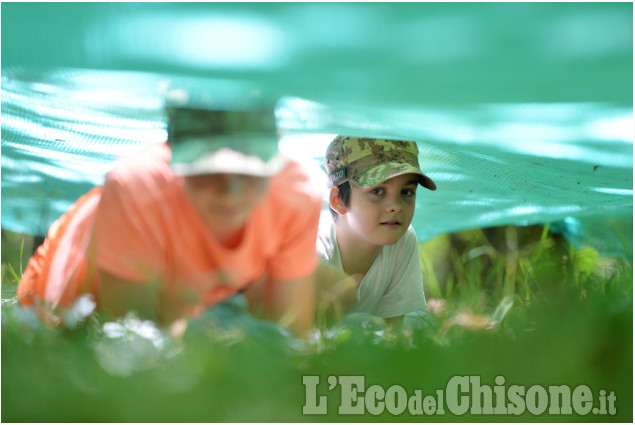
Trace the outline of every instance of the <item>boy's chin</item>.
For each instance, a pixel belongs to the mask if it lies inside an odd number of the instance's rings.
[[[229,214],[216,212],[208,216],[207,220],[210,227],[215,228],[221,229],[225,231],[235,231],[241,229],[246,224],[249,214],[243,211],[237,211],[232,214]]]
[[[379,245],[386,246],[390,246],[396,244],[399,240],[400,238],[397,239],[389,241],[385,241]]]
[[[405,230],[398,232],[391,232],[391,234],[387,235],[382,235],[377,237],[376,240],[377,245],[387,246],[389,245],[393,245],[399,241],[403,236],[405,234]]]

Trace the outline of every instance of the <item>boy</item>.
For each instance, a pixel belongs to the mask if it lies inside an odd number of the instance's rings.
[[[321,260],[349,274],[362,277],[358,290],[358,301],[354,308],[354,312],[364,312],[384,318],[389,323],[400,324],[405,314],[425,306],[416,235],[410,224],[415,210],[416,190],[419,184],[430,190],[436,190],[436,184],[420,170],[418,162],[418,149],[415,142],[337,136],[328,147],[324,161],[330,180],[329,200],[331,216],[323,215],[318,235],[317,250]]]
[[[303,336],[313,327],[314,297],[314,270],[317,264],[314,247],[321,201],[319,183],[311,179],[298,164],[278,153],[278,138],[272,109],[243,109],[238,110],[228,108],[212,110],[168,106],[168,142],[153,144],[134,156],[120,159],[106,177],[103,187],[95,188],[78,200],[51,228],[45,242],[30,260],[18,288],[19,301],[25,305],[33,305],[49,319],[70,306],[79,295],[87,293],[94,295],[99,310],[108,315],[119,316],[133,310],[142,318],[167,326],[182,318],[192,317],[255,283],[264,282],[269,319],[291,316],[291,328]]]

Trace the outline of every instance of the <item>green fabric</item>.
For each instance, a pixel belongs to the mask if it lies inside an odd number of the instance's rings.
[[[94,3],[2,3],[2,227],[40,235],[79,196],[101,181],[115,158],[166,138],[164,93],[177,82],[204,94],[219,90],[224,80],[241,80],[286,99],[277,106],[276,119],[285,136],[303,135],[287,143],[293,150],[320,163],[327,144],[319,133],[417,140],[421,169],[437,183],[437,191],[418,191],[414,226],[421,241],[442,233],[487,226],[552,222],[575,241],[603,245],[602,250],[632,256],[633,154],[633,40],[631,3]]]

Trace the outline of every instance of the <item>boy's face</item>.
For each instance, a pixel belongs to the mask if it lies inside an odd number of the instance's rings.
[[[387,180],[377,186],[368,188],[352,185],[350,203],[346,213],[346,220],[351,229],[358,235],[369,243],[376,245],[391,245],[397,242],[407,230],[412,220],[415,208],[416,192],[418,185],[416,174],[405,174]]]
[[[188,195],[205,221],[216,236],[221,236],[241,229],[245,224],[250,214],[263,198],[266,191],[268,179],[264,178],[238,174],[206,174],[208,175],[190,176],[184,178]]]

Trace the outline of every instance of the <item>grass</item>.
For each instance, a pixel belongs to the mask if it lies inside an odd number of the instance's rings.
[[[295,340],[275,325],[246,316],[238,304],[222,304],[191,323],[182,339],[176,341],[131,316],[105,326],[95,313],[67,328],[52,329],[41,324],[35,316],[14,304],[16,278],[28,244],[14,234],[13,245],[3,243],[2,299],[2,317],[2,420],[12,422],[236,422],[397,421],[401,422],[514,421],[550,421],[633,422],[633,360],[632,259],[602,257],[591,247],[574,247],[544,226],[477,229],[436,238],[419,246],[429,311],[411,319],[409,329],[402,332],[386,331],[375,319],[365,316],[348,316],[343,322],[322,327],[309,341]],[[330,384],[329,377],[362,376],[367,390],[374,383],[386,389],[397,383],[410,395],[417,389],[428,395],[444,389],[453,376],[479,376],[482,383],[494,387],[496,377],[503,377],[506,385],[587,386],[596,394],[613,391],[617,395],[615,415],[534,415],[528,410],[519,415],[456,415],[449,411],[429,418],[406,411],[396,416],[386,409],[378,414],[340,416],[342,386]],[[317,394],[326,396],[326,415],[302,415],[307,395],[302,376],[319,376]],[[11,264],[4,266],[11,253]]]

